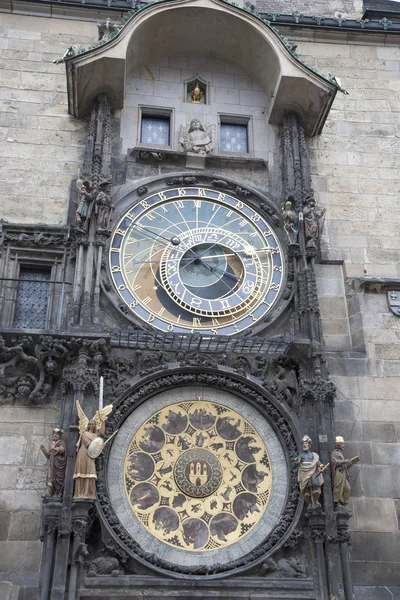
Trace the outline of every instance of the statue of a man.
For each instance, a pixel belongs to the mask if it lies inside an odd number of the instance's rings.
[[[78,180],[76,184],[78,189],[79,195],[79,201],[77,205],[75,216],[77,228],[81,231],[86,231],[88,222],[89,222],[91,210],[92,194],[90,190],[90,184],[88,181],[84,181]]]
[[[357,456],[350,459],[345,459],[343,453],[345,443],[343,437],[337,436],[335,439],[335,448],[332,452],[330,458],[334,504],[339,505],[346,506],[349,500],[351,489],[349,478],[348,469],[353,465],[359,462],[359,457]]]
[[[322,472],[328,465],[323,466],[319,459],[319,455],[311,451],[311,447],[312,439],[306,434],[302,439],[302,450],[295,460],[298,465],[298,479],[301,498],[307,503],[307,509],[314,509],[321,506],[319,502],[319,497],[321,493],[321,487],[324,482]]]
[[[295,210],[294,210],[292,202],[288,199],[282,207],[282,212],[283,224],[289,243],[296,243],[299,229],[299,223],[298,216]]]
[[[306,241],[306,248],[316,248],[316,241],[319,235],[320,226],[319,221],[324,215],[327,209],[323,209],[320,213],[316,209],[316,204],[315,200],[313,196],[309,196],[306,200],[305,205],[303,209],[304,221],[304,225]]]
[[[96,196],[96,206],[95,210],[96,214],[97,231],[105,231],[109,230],[111,213],[114,207],[111,198],[111,185],[109,182],[105,182],[100,185],[100,190]]]
[[[48,495],[51,496],[61,498],[63,494],[66,465],[67,456],[66,455],[66,445],[64,440],[62,437],[63,429],[54,428],[52,439],[47,449],[43,444],[39,447],[48,460],[48,474],[47,479]]]
[[[202,124],[198,118],[194,118],[190,123],[187,135],[183,136],[181,139],[181,144],[184,151],[205,155],[210,153],[213,147],[212,138],[209,131],[206,132]]]

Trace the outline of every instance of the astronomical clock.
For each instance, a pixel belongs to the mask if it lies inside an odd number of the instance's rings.
[[[110,276],[121,301],[133,318],[158,330],[179,333],[199,333],[203,335],[232,335],[244,332],[265,318],[277,303],[285,276],[285,263],[281,243],[275,230],[262,214],[249,204],[230,193],[204,187],[193,186],[164,189],[140,199],[121,216],[111,238],[109,257]]]
[[[296,445],[289,418],[277,410],[273,398],[258,386],[238,381],[237,370],[228,369],[222,355],[217,360],[218,370],[201,360],[195,367],[185,367],[185,352],[164,366],[163,377],[157,370],[156,359],[139,371],[142,378],[116,406],[116,415],[111,418],[112,431],[117,431],[105,460],[103,475],[106,493],[101,496],[104,519],[136,560],[177,577],[238,572],[261,560],[289,535],[295,506],[291,497],[291,468],[288,444]],[[114,302],[135,325],[181,338],[193,335],[200,340],[229,339],[265,326],[279,310],[287,277],[285,242],[277,224],[260,205],[259,198],[238,197],[231,190],[205,185],[157,187],[138,196],[134,192],[121,200],[109,243],[107,272],[112,282]]]

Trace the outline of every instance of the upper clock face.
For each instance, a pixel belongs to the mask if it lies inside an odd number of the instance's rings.
[[[191,187],[168,189],[154,194],[140,201],[121,218],[111,239],[110,256],[110,270],[116,288],[121,298],[136,316],[160,330],[177,332],[198,331],[204,334],[232,335],[246,329],[264,317],[276,303],[284,276],[284,263],[280,243],[270,224],[247,204],[230,195],[206,188]]]

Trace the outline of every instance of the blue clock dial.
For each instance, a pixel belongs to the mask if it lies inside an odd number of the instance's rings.
[[[139,201],[120,220],[112,236],[109,258],[110,271],[116,290],[123,301],[137,317],[160,330],[177,332],[200,331],[205,334],[231,335],[246,329],[262,319],[276,303],[284,276],[284,265],[281,247],[277,236],[270,224],[250,206],[231,195],[205,188],[191,187],[164,190]]]

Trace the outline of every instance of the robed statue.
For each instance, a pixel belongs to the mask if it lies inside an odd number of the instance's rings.
[[[302,438],[302,449],[295,460],[298,466],[298,480],[301,498],[305,501],[308,509],[320,508],[319,498],[321,491],[321,487],[324,482],[322,473],[328,465],[324,465],[320,462],[318,454],[311,451],[311,445],[312,441],[310,437],[306,435]]]
[[[63,430],[56,427],[53,431],[52,440],[47,449],[43,444],[39,447],[48,460],[48,471],[47,478],[48,496],[55,497],[61,498],[63,495],[66,464],[67,457],[66,450],[66,445],[62,436]]]
[[[98,410],[91,421],[85,414],[78,400],[76,402],[79,420],[79,438],[77,444],[77,454],[74,473],[73,477],[75,481],[74,495],[74,499],[96,499],[96,481],[97,477],[95,459],[100,453],[104,445],[103,439],[105,431],[105,424],[109,415],[114,405],[110,404]]]
[[[335,439],[335,448],[332,452],[330,458],[334,504],[339,505],[346,506],[349,500],[351,489],[348,470],[352,465],[357,464],[360,460],[358,456],[356,456],[350,459],[345,459],[343,452],[345,443],[343,437],[337,436]]]
[[[198,118],[193,118],[188,126],[184,127],[181,127],[180,142],[182,151],[203,155],[211,154],[214,146],[213,137],[213,126],[209,125],[206,130]]]

